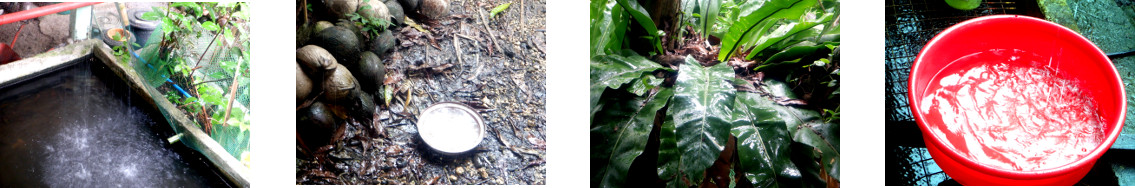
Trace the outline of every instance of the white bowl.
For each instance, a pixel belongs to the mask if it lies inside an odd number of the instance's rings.
[[[464,152],[472,149],[479,145],[485,134],[485,127],[483,121],[478,113],[469,107],[463,104],[448,102],[442,102],[429,107],[422,111],[418,118],[417,124],[418,132],[422,139],[432,148],[437,151],[447,154],[455,154]]]

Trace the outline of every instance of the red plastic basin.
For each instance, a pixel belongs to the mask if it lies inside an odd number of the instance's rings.
[[[913,64],[908,82],[908,98],[911,110],[922,131],[925,143],[934,161],[951,177],[962,184],[971,185],[1071,185],[1079,181],[1092,167],[1098,158],[1114,143],[1122,128],[1126,107],[1125,92],[1115,67],[1102,51],[1081,35],[1060,25],[1037,18],[1015,15],[995,15],[971,19],[948,28],[927,43]],[[1083,94],[1091,96],[1103,121],[1104,140],[1087,155],[1068,164],[1053,168],[1021,171],[1007,170],[980,163],[964,156],[944,139],[930,133],[931,128],[946,126],[926,122],[941,122],[928,120],[926,115],[920,114],[921,99],[932,92],[926,90],[942,69],[961,57],[990,50],[991,49],[1018,49],[1028,51],[1051,59],[1053,69],[1080,81]],[[981,63],[959,61],[956,63]]]

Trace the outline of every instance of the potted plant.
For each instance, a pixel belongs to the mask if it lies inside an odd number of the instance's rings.
[[[132,34],[128,31],[122,28],[114,28],[106,30],[102,37],[105,42],[112,47],[123,46],[125,43],[133,41]]]

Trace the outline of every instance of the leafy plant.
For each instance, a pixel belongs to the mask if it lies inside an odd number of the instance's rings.
[[[625,39],[626,29],[641,29],[647,34],[644,36],[637,36],[651,41],[649,45],[654,49],[649,53],[662,54],[662,46],[661,39],[664,34],[661,30],[659,30],[644,7],[635,0],[596,0],[591,3],[592,27],[591,32],[592,36],[601,35],[598,40],[592,38],[592,46],[599,45],[603,46],[597,49],[593,48],[592,56],[621,51]],[[633,18],[634,22],[638,23],[639,27],[631,28],[626,28],[627,23],[631,23],[630,19],[625,18]],[[596,19],[596,14],[601,14],[600,19]]]
[[[691,0],[689,1],[685,1],[684,7],[686,12],[685,16],[689,17],[696,18],[695,30],[702,34],[702,37],[708,37],[712,30],[712,28],[718,19],[720,10],[722,9],[721,0]]]
[[[599,99],[605,90],[610,89],[618,89],[629,84],[629,90],[633,93],[640,96],[651,89],[655,86],[661,83],[662,80],[649,75],[652,71],[668,69],[634,53],[633,51],[627,50],[621,55],[605,55],[597,56],[592,58],[591,85],[591,93],[592,119],[596,112],[600,110]]]
[[[356,12],[357,13],[351,13],[347,15],[349,20],[361,27],[363,32],[368,33],[372,36],[378,36],[380,32],[384,31],[384,30],[393,23],[385,19],[378,18],[374,18],[363,16]],[[370,5],[364,5],[371,0],[365,0],[360,4],[365,4],[358,9],[362,10],[366,10],[371,8]]]
[[[722,46],[718,60],[725,61],[741,50],[749,52],[745,59],[751,60],[760,52],[773,45],[790,40],[795,36],[818,25],[830,23],[838,12],[826,10],[819,1],[811,0],[773,0],[764,3],[750,14],[741,17],[731,26],[722,40]],[[829,5],[836,4],[829,1]]]
[[[242,96],[247,101],[249,80],[248,67],[250,57],[248,50],[250,46],[247,23],[249,16],[246,2],[174,2],[165,7],[154,7],[152,12],[144,13],[142,19],[161,20],[161,39],[153,49],[140,51],[139,63],[150,67],[142,74],[151,75],[160,75],[154,85],[170,83],[165,97],[192,117],[195,122],[235,157],[239,158],[248,149],[247,138],[250,121],[246,116],[249,112],[248,108],[233,108],[236,96]],[[199,43],[207,39],[208,43]]]
[[[636,185],[682,187],[716,185],[734,187],[794,187],[839,186],[838,34],[838,1],[784,0],[726,0],[684,1],[681,8],[688,19],[681,19],[679,23],[652,23],[648,11],[659,7],[642,7],[635,1],[593,0],[591,4],[591,131],[592,186],[613,187]],[[673,31],[668,28],[650,28],[656,24],[671,27],[690,27],[671,37],[702,42],[711,36],[722,38],[721,43],[704,46],[707,42],[687,43],[674,49],[636,42],[635,37],[657,37],[663,35],[633,36],[635,29]],[[652,52],[636,52],[628,48],[643,45],[656,46]],[[713,49],[720,48],[720,52],[687,49]],[[801,97],[796,93],[804,93],[812,97]],[[731,58],[739,53],[746,58]],[[639,27],[625,27],[638,22]],[[700,35],[684,36],[695,31]],[[815,105],[804,101],[819,101]]]

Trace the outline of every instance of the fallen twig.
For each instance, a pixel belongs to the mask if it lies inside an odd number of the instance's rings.
[[[475,46],[480,46],[480,41],[477,39],[473,37],[466,35],[458,33],[455,34],[455,36],[459,36],[459,37],[474,41]],[[485,47],[489,48],[489,51],[491,51],[491,48],[487,46]]]
[[[453,41],[454,49],[458,55],[457,58],[459,62],[459,64],[464,64],[462,58],[461,59],[461,54],[463,54],[459,47],[459,41],[458,43],[459,38],[455,37],[454,37],[452,41]]]
[[[486,28],[486,32],[490,35],[489,39],[493,46],[497,47],[501,47],[500,46],[496,41],[495,39],[496,37],[493,33],[491,28],[487,25],[488,20],[485,16],[483,11],[479,9],[477,9],[479,13],[479,15],[482,19],[482,25]],[[492,56],[493,52],[492,48],[490,48],[490,54],[488,55]]]
[[[522,13],[521,20],[519,21],[523,22],[521,24],[525,26],[527,26],[525,8],[524,3],[526,1],[522,0],[521,1],[520,5],[521,9],[521,15]]]

